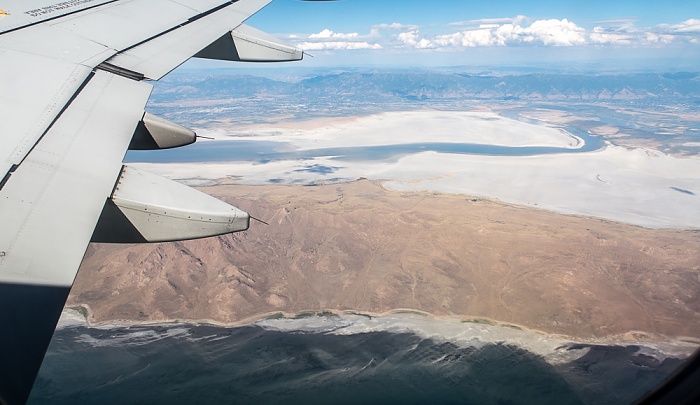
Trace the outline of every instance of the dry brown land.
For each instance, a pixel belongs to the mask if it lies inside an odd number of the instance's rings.
[[[88,304],[92,310],[92,321],[128,320],[147,321],[209,319],[229,324],[264,313],[331,309],[382,312],[397,308],[411,308],[440,316],[482,317],[580,338],[600,337],[636,331],[675,336],[700,337],[700,232],[650,229],[598,219],[564,215],[460,195],[388,191],[372,181],[320,186],[262,186],[220,185],[202,189],[268,222],[269,226],[254,222],[247,232],[188,242],[139,245],[90,245],[67,305]]]

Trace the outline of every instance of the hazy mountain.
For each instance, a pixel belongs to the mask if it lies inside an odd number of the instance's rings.
[[[193,97],[207,99],[233,97],[254,97],[264,95],[274,95],[281,98],[290,97],[309,101],[331,99],[351,99],[358,102],[368,102],[414,100],[464,100],[505,99],[553,101],[560,100],[574,101],[655,100],[697,103],[700,92],[700,77],[698,73],[593,75],[540,73],[517,75],[482,75],[451,73],[431,71],[392,72],[351,72],[324,74],[291,82],[246,75],[224,74],[208,75],[176,74],[167,81],[157,84],[152,99],[156,103]]]

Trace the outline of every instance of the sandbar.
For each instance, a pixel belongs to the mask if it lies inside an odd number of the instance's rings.
[[[531,124],[500,116],[492,112],[478,111],[407,111],[403,112],[389,112],[366,116],[331,119],[322,119],[277,125],[262,125],[228,132],[228,138],[252,137],[256,140],[290,142],[301,151],[305,149],[387,145],[426,142],[445,143],[465,143],[506,146],[543,146],[575,149],[582,146],[583,140],[555,126]]]

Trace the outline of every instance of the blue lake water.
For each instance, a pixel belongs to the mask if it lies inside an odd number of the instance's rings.
[[[129,151],[124,162],[184,163],[207,162],[245,161],[262,163],[284,160],[300,160],[331,156],[340,161],[381,161],[397,159],[406,155],[428,151],[444,153],[502,156],[526,156],[563,153],[568,154],[594,151],[603,147],[604,143],[601,139],[589,135],[586,131],[575,128],[566,128],[569,132],[583,139],[586,143],[581,148],[573,149],[550,147],[516,147],[463,143],[442,143],[432,142],[353,147],[324,148],[304,150],[297,150],[290,144],[281,142],[241,140],[201,141],[187,147],[154,151]]]

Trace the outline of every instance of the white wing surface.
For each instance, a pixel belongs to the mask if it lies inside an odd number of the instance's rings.
[[[89,241],[128,243],[189,239],[245,230],[249,224],[248,214],[223,202],[157,176],[126,167],[121,163],[128,148],[151,149],[178,147],[195,141],[193,131],[143,112],[152,88],[147,80],[157,80],[193,56],[236,61],[288,61],[301,59],[304,53],[242,23],[272,0],[15,0],[0,2],[0,209],[0,404],[25,403]]]

